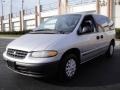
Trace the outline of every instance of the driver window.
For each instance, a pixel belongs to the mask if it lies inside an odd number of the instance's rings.
[[[81,25],[81,33],[85,34],[89,33],[92,33],[96,31],[94,23],[92,17],[85,17],[83,20],[82,24]]]

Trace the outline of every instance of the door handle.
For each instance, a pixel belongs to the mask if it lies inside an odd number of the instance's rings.
[[[104,36],[102,34],[101,36],[102,40]]]
[[[98,40],[101,38],[98,36],[95,38]]]

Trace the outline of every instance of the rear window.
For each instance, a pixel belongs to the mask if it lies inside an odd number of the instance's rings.
[[[103,25],[104,24],[108,24],[107,19],[107,17],[100,15],[95,15],[94,18],[97,24]]]
[[[102,15],[94,15],[94,18],[97,24],[101,26],[103,29],[104,27],[104,31],[107,31],[114,30],[114,22],[107,17]]]

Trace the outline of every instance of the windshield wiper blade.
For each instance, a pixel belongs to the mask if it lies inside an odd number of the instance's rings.
[[[32,31],[31,33],[35,33],[48,34],[65,34],[67,32],[65,31],[53,29],[49,29],[45,28],[47,29],[41,29]]]
[[[38,34],[36,33],[41,34],[54,34],[59,33],[55,30],[48,30],[44,29],[46,30],[36,30],[30,33],[34,34]]]
[[[56,33],[62,34],[66,33],[63,31],[56,31]]]
[[[35,30],[32,32],[41,31],[53,31],[53,29],[49,29],[45,28],[47,29],[41,29]]]

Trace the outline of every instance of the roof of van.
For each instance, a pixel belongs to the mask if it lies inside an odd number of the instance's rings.
[[[66,14],[62,14],[65,15],[84,15],[82,16],[87,15],[93,15],[104,16],[104,15],[97,14],[89,13],[68,13]],[[106,17],[106,16],[105,15],[105,17]]]
[[[59,16],[70,15],[80,15],[84,16],[87,15],[91,15],[97,17],[97,16],[100,17],[100,16],[103,17],[108,17],[103,15],[98,14],[88,13],[67,13],[65,14],[59,15],[55,15],[55,16]],[[54,17],[54,16],[50,16],[53,17]]]

